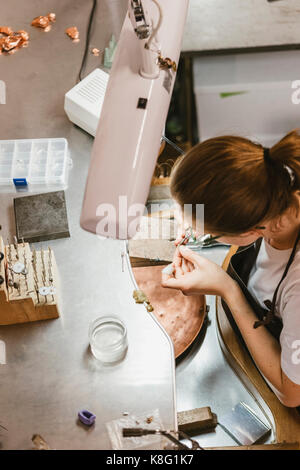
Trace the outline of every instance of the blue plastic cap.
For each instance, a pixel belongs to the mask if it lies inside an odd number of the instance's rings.
[[[15,186],[17,187],[21,187],[28,186],[28,184],[26,178],[14,178],[13,181]]]

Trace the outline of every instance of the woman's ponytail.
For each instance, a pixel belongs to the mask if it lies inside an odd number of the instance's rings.
[[[281,165],[284,171],[289,184],[290,189],[294,191],[300,189],[300,130],[296,129],[290,132],[275,145],[270,149],[270,154],[272,162]]]

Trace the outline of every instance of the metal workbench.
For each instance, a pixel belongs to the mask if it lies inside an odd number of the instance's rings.
[[[7,103],[0,106],[0,139],[67,137],[73,162],[66,198],[71,238],[36,244],[35,248],[51,246],[55,253],[61,280],[61,317],[56,320],[0,327],[0,339],[7,344],[7,365],[0,365],[0,421],[9,431],[0,431],[0,442],[3,449],[30,449],[32,434],[39,433],[56,449],[110,449],[111,445],[106,430],[105,423],[122,416],[123,410],[137,414],[158,408],[165,428],[176,428],[176,411],[209,405],[215,413],[221,414],[243,399],[260,414],[256,404],[224,359],[216,337],[214,298],[207,298],[211,308],[209,316],[210,323],[186,356],[176,366],[170,340],[143,306],[135,304],[132,296],[133,284],[128,266],[122,271],[121,255],[125,242],[100,239],[79,227],[79,217],[93,138],[69,122],[63,110],[64,94],[75,84],[84,49],[84,39],[91,2],[76,0],[55,1],[35,0],[21,3],[17,0],[11,0],[1,11],[1,22],[17,29],[29,30],[31,37],[29,47],[11,56],[0,56],[0,79],[5,81],[7,89]],[[125,361],[115,366],[104,366],[94,359],[88,348],[88,326],[99,315],[112,313],[121,316],[128,328],[129,349]],[[99,6],[92,37],[92,46],[101,49],[108,41],[112,32],[118,36],[125,13],[126,1],[121,12],[119,0],[104,0]],[[5,240],[15,233],[12,201],[16,194],[0,194],[0,214],[1,234]],[[51,10],[57,14],[57,21],[51,33],[45,33],[28,26],[32,18]],[[199,442],[209,446],[235,443],[218,427],[215,432],[201,436]],[[88,430],[76,422],[77,411],[85,407],[97,415],[96,427]],[[80,29],[82,41],[75,45],[64,34],[65,27],[75,24]],[[220,264],[225,255],[226,248],[215,248],[206,254]],[[89,55],[86,73],[99,65],[99,58]],[[175,388],[177,397],[177,406],[175,402]]]
[[[182,50],[188,54],[203,55],[226,54],[230,53],[284,50],[300,48],[299,17],[300,13],[298,0],[282,0],[278,2],[272,2],[257,0],[246,1],[240,0],[190,0],[183,42]]]

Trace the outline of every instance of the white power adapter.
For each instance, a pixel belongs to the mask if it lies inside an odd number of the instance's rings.
[[[67,115],[71,122],[72,122],[94,136],[95,136],[101,112],[107,85],[109,78],[109,74],[98,68],[97,68],[65,94],[65,99],[64,108]]]

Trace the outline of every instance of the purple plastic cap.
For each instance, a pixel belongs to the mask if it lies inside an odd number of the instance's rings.
[[[78,412],[78,417],[81,422],[86,425],[89,426],[93,425],[95,421],[96,417],[95,415],[87,410],[82,410]]]

